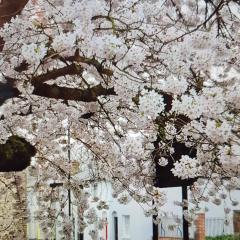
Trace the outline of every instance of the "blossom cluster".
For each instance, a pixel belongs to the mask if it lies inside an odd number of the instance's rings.
[[[7,22],[0,30],[0,36],[4,42],[0,57],[0,84],[6,83],[14,89],[16,93],[11,99],[7,98],[0,110],[0,140],[3,144],[11,134],[15,134],[24,137],[36,147],[37,153],[29,170],[36,179],[34,187],[40,210],[36,213],[46,234],[50,233],[54,224],[53,219],[58,218],[63,225],[61,233],[66,239],[71,229],[71,224],[65,213],[68,189],[73,194],[82,229],[95,222],[102,226],[102,222],[90,205],[90,201],[96,202],[96,210],[101,211],[109,206],[92,194],[90,189],[96,182],[109,181],[114,188],[113,196],[125,205],[131,198],[147,206],[145,210],[146,215],[160,215],[162,205],[166,202],[165,194],[153,184],[156,177],[156,165],[163,167],[173,165],[171,172],[182,180],[199,178],[192,188],[193,202],[197,207],[199,201],[210,200],[219,206],[225,190],[230,191],[238,187],[240,156],[240,87],[238,74],[240,70],[239,51],[239,19],[230,12],[240,8],[236,1],[216,1],[216,7],[203,0],[194,1],[165,1],[121,0],[117,1],[91,0],[37,0],[29,2],[19,15]],[[200,183],[202,179],[214,186],[205,195]],[[178,150],[179,145],[183,146],[196,156]],[[49,183],[62,183],[52,190]],[[93,229],[90,233],[93,239],[98,235]],[[192,214],[184,213],[187,219],[193,219]],[[47,212],[48,207],[55,210]]]

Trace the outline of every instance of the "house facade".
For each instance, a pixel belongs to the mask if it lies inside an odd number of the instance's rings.
[[[101,182],[91,187],[92,194],[105,202],[109,208],[103,210],[97,211],[98,217],[105,219],[105,223],[102,229],[98,229],[97,225],[92,225],[86,228],[82,236],[80,235],[79,222],[78,223],[77,209],[73,206],[72,210],[74,223],[73,234],[72,236],[74,240],[91,240],[88,232],[93,231],[96,233],[96,240],[151,240],[153,235],[152,230],[152,218],[144,215],[143,207],[133,200],[125,205],[119,203],[116,199],[112,197],[112,187],[110,183],[105,182]],[[213,236],[229,234],[233,234],[236,230],[234,224],[234,216],[240,209],[240,205],[231,206],[231,202],[228,196],[218,207],[212,203],[201,204],[199,207],[199,213],[205,213],[205,232],[206,236]],[[182,215],[182,210],[181,206],[176,206],[173,201],[181,201],[181,188],[166,188],[162,190],[166,193],[168,201],[166,203],[162,208],[163,213],[161,225],[159,223],[159,236],[166,237],[183,237],[181,221]],[[45,239],[43,233],[41,232],[40,225],[33,220],[28,225],[28,239]],[[240,199],[240,190],[236,190],[231,193],[231,199],[236,201]],[[190,227],[190,238],[194,240],[196,229],[194,225]],[[56,228],[52,239],[60,240],[61,239]],[[37,206],[32,201],[31,210],[36,209]],[[230,207],[231,211],[227,214],[225,209]],[[96,206],[96,202],[91,202],[92,207]],[[34,195],[30,197],[34,200]],[[175,219],[179,220],[177,224]],[[230,221],[226,224],[226,220]],[[176,226],[173,228],[168,226]]]

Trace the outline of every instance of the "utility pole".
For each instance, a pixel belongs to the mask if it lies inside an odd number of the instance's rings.
[[[70,168],[71,166],[71,148],[70,150],[71,146],[70,148],[71,141],[70,143],[71,138],[70,127],[69,120],[68,123],[68,127],[67,131],[68,139],[68,158],[69,166]],[[69,218],[71,218],[71,191],[69,187],[68,192],[68,208]],[[70,186],[71,173],[71,170],[69,167],[68,179],[68,182]]]
[[[187,220],[185,218],[183,213],[182,219],[183,221],[183,239],[185,240],[189,240],[189,225]],[[185,184],[183,187],[182,185],[182,197],[183,207],[183,211],[187,211],[188,210],[188,206],[186,205],[184,205],[184,199],[185,201],[188,200],[188,188]]]
[[[70,124],[68,120],[68,127],[67,132],[68,142],[67,140],[68,148],[68,159],[69,167],[71,167],[71,137]],[[71,207],[71,191],[69,187],[68,192],[68,210],[69,218],[71,219],[72,214]],[[71,169],[69,169],[68,178],[68,182],[70,185],[71,173]],[[83,240],[84,238],[84,237],[83,233],[80,233],[80,237],[79,235],[80,240]],[[75,239],[75,233],[73,230],[73,239]],[[73,221],[73,224],[75,224],[75,221]]]

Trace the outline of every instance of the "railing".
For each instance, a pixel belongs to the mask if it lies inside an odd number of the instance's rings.
[[[205,220],[206,234],[208,236],[214,236],[223,235],[224,233],[224,219],[218,218],[210,218]]]
[[[222,235],[233,234],[233,219],[230,219],[230,221],[228,225],[227,225],[223,222],[226,221],[222,218],[206,218],[205,222],[206,236],[217,236]]]
[[[175,219],[172,217],[163,217],[161,223],[159,225],[159,236],[162,237],[173,237],[182,238],[183,234],[182,229],[182,221],[180,218],[178,223],[176,223]]]
[[[208,236],[215,236],[233,234],[233,219],[230,219],[229,225],[227,225],[223,222],[226,221],[222,218],[206,218],[205,221],[205,235]],[[159,225],[159,237],[171,237],[180,238],[183,236],[182,231],[182,220],[180,216],[178,216],[178,224],[176,224],[175,218],[171,217],[163,217],[161,222]],[[189,228],[190,238],[194,238],[196,229],[196,225],[195,227],[194,224]],[[168,227],[172,225],[176,225],[175,226],[174,228],[170,228]]]

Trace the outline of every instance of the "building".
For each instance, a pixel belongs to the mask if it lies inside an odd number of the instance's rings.
[[[80,238],[80,232],[76,210],[73,206],[72,217],[75,224],[73,230],[73,240],[91,240],[88,233],[92,231],[96,233],[96,240],[152,240],[152,217],[145,217],[142,207],[138,203],[133,200],[125,205],[120,204],[116,199],[112,197],[112,188],[110,183],[102,182],[91,186],[92,194],[105,202],[109,207],[108,209],[97,211],[98,217],[105,219],[104,226],[100,231],[96,225],[94,225],[87,227],[84,232],[84,238]],[[234,233],[234,213],[236,218],[238,212],[239,214],[240,207],[239,205],[230,207],[232,210],[226,214],[224,210],[226,207],[231,206],[230,200],[227,197],[218,207],[212,203],[202,204],[200,205],[201,213],[205,212],[205,234],[208,236],[214,236]],[[163,237],[182,237],[182,225],[181,227],[182,210],[181,206],[177,206],[172,202],[177,201],[181,201],[181,188],[166,188],[162,190],[166,192],[168,200],[162,209],[164,214],[162,217],[162,221],[159,225],[159,235]],[[31,221],[28,226],[28,239],[44,239],[44,235],[41,233],[40,226],[36,221]],[[236,200],[240,199],[240,191],[237,190],[231,193],[231,198]],[[193,240],[196,230],[196,226],[190,226],[190,236]],[[57,228],[56,231],[53,235],[53,239],[59,239],[57,232]],[[34,208],[34,202],[31,203],[31,209],[36,209],[36,205]],[[96,203],[92,201],[91,205],[96,208]],[[229,220],[229,224],[225,224],[227,218]],[[173,226],[175,224],[175,228],[169,228],[169,226]],[[176,224],[176,219],[179,219],[178,224]],[[34,195],[30,197],[34,200]]]

